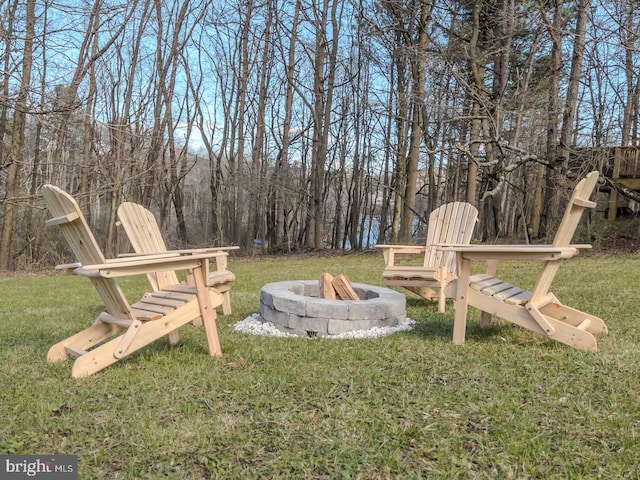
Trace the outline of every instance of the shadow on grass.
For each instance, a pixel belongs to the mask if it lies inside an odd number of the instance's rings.
[[[437,308],[437,305],[418,298],[407,298],[407,304],[408,316],[416,322],[413,329],[406,334],[425,338],[440,338],[451,339],[453,334],[453,320],[454,312],[452,303],[447,303],[447,308],[445,313],[440,313]],[[466,333],[466,338],[471,338],[480,339],[493,337],[499,335],[507,327],[503,324],[493,324],[488,327],[481,327],[476,317],[467,320]]]

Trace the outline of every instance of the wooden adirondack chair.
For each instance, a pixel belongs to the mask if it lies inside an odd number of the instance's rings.
[[[477,209],[469,203],[459,202],[453,202],[441,206],[432,211],[429,218],[426,246],[404,245],[375,245],[384,252],[385,267],[383,275],[386,286],[401,286],[428,300],[438,299],[439,312],[445,312],[445,287],[449,282],[457,277],[455,253],[438,250],[435,246],[445,244],[470,244],[478,214]],[[423,255],[423,266],[396,265],[395,255]],[[433,287],[439,288],[438,293],[434,292]]]
[[[607,332],[607,327],[602,319],[564,305],[549,291],[550,287],[562,260],[573,257],[583,248],[590,248],[590,245],[570,245],[571,241],[584,209],[596,207],[596,203],[589,200],[597,182],[599,172],[595,171],[590,173],[576,185],[552,245],[477,245],[442,247],[442,251],[457,251],[460,277],[447,287],[448,295],[455,296],[455,314],[453,343],[463,344],[465,337],[467,306],[471,305],[483,311],[482,324],[488,325],[491,315],[496,315],[508,321],[557,341],[585,350],[597,350],[597,343],[593,334]],[[543,260],[543,268],[535,288],[530,293],[495,277],[495,260]],[[493,272],[471,276],[471,260],[482,260],[494,262]]]
[[[125,202],[118,207],[117,213],[119,221],[119,225],[123,227],[134,251],[138,254],[178,253],[182,255],[197,254],[216,252],[225,252],[240,248],[235,246],[184,250],[174,250],[168,251],[155,217],[150,211],[141,205],[130,202]],[[230,288],[235,279],[235,275],[227,269],[227,255],[215,256],[216,266],[216,271],[209,271],[209,265],[206,266],[207,277],[207,286],[223,296],[222,310],[224,315],[231,315]],[[168,271],[161,274],[148,274],[147,276],[155,292],[165,284],[175,285],[179,283],[174,271]]]
[[[74,273],[89,277],[106,307],[106,311],[100,314],[92,326],[52,346],[46,356],[49,362],[60,361],[70,357],[76,358],[72,368],[72,377],[88,376],[114,363],[163,336],[168,335],[173,344],[176,340],[178,328],[201,317],[203,321],[210,355],[220,355],[221,351],[215,321],[215,307],[222,303],[222,296],[207,289],[204,276],[205,266],[212,257],[227,255],[223,252],[184,256],[172,254],[106,260],[75,200],[67,193],[55,186],[45,185],[43,191],[45,202],[53,217],[45,224],[59,226],[79,263],[63,267],[74,267]],[[121,276],[156,273],[176,269],[190,271],[193,285],[165,285],[156,292],[145,295],[138,303],[130,304],[114,279]]]

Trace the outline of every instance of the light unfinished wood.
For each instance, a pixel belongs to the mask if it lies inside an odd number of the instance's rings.
[[[77,358],[87,353],[85,350],[76,347],[71,345],[66,345],[65,350],[69,356],[73,358]]]
[[[435,248],[439,245],[450,245],[469,244],[471,240],[477,219],[478,213],[476,208],[469,203],[459,202],[452,202],[437,208],[430,214],[426,242],[426,246],[402,245],[375,245],[382,251],[385,262],[383,277],[386,286],[400,286],[428,300],[437,300],[440,312],[444,312],[446,299],[445,286],[457,277],[457,268],[455,251],[443,251]],[[417,254],[423,257],[421,266],[409,266],[396,263],[396,255],[406,259]],[[438,288],[438,292],[434,292],[433,288]]]
[[[150,303],[154,305],[158,305],[168,307],[176,308],[185,303],[179,300],[174,300],[169,298],[165,298],[148,295],[145,295],[141,300],[141,302],[146,303]]]
[[[186,293],[170,291],[163,291],[159,292],[152,292],[148,295],[158,298],[174,299],[179,300],[188,301],[194,293]]]
[[[207,271],[207,286],[223,296],[222,310],[224,315],[231,314],[230,290],[236,276],[227,267],[228,251],[238,249],[236,246],[190,249],[168,251],[155,217],[150,211],[141,205],[131,202],[126,202],[119,206],[117,212],[119,223],[125,231],[133,249],[137,255],[145,254],[150,255],[168,253],[184,256],[188,255],[209,254],[215,252],[221,253],[215,259],[215,270],[210,271],[208,263],[205,267]],[[147,276],[155,292],[161,289],[160,285],[174,285],[179,283],[177,277],[173,271],[166,270],[147,275]]]
[[[489,276],[495,276],[497,271],[497,262],[494,260],[488,260],[486,263],[486,274]],[[482,327],[486,327],[490,326],[491,322],[491,315],[486,312],[481,312],[480,325]],[[485,288],[485,291],[489,289],[494,290],[498,293],[507,289],[512,286],[503,283]]]
[[[45,221],[45,226],[52,226],[64,223],[67,223],[75,220],[78,219],[78,214],[74,212],[68,214],[59,216],[58,217],[54,217]]]
[[[98,321],[112,324],[123,328],[127,328],[132,325],[133,319],[127,319],[117,318],[103,311],[98,317]]]
[[[585,318],[580,324],[576,325],[576,328],[583,331],[588,329],[591,324],[591,320],[589,318]]]
[[[447,294],[455,297],[455,310],[453,340],[454,344],[463,344],[465,340],[467,309],[469,305],[483,311],[483,324],[487,325],[491,315],[496,315],[510,322],[549,338],[582,350],[597,350],[597,342],[593,334],[607,333],[606,323],[601,319],[562,304],[549,290],[562,260],[571,258],[590,245],[571,245],[571,240],[585,208],[593,208],[596,204],[589,199],[597,183],[598,172],[591,172],[576,185],[552,245],[477,245],[441,246],[437,248],[444,252],[456,252],[460,276],[447,287]],[[495,270],[487,274],[470,275],[473,260],[491,261],[506,260],[538,260],[543,262],[541,272],[535,287],[529,292],[501,280],[495,276]]]
[[[135,309],[142,310],[153,313],[157,313],[163,316],[175,310],[175,308],[171,307],[156,305],[147,303],[143,301],[134,303],[130,306]]]
[[[330,273],[324,272],[321,276],[319,280],[319,288],[320,298],[329,299],[333,300],[336,299],[336,291],[332,284],[334,278]]]
[[[355,301],[360,300],[357,294],[353,289],[348,279],[344,274],[340,274],[333,279],[331,284],[336,292],[339,299],[344,300],[353,300]]]
[[[63,234],[80,265],[73,272],[89,277],[105,306],[105,312],[101,313],[93,325],[53,345],[47,353],[47,360],[52,363],[76,356],[72,369],[72,376],[77,377],[87,376],[99,371],[165,335],[177,339],[177,329],[199,318],[204,318],[207,340],[211,355],[221,354],[215,327],[215,307],[222,304],[222,295],[209,292],[205,284],[206,265],[212,258],[225,253],[215,252],[184,257],[179,255],[167,255],[150,258],[142,256],[119,259],[105,259],[76,201],[67,193],[52,185],[44,185],[43,192],[45,202],[55,221],[50,223],[61,229]],[[148,274],[165,269],[172,270],[179,269],[190,271],[195,281],[195,287],[179,287],[175,293],[168,284],[168,290],[161,290],[145,297],[140,302],[130,305],[114,278],[141,273]],[[168,306],[157,299],[172,299],[178,302]]]

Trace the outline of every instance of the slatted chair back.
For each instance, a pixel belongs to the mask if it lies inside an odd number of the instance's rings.
[[[130,202],[125,202],[118,207],[117,215],[134,251],[139,254],[144,253],[161,253],[167,251],[167,248],[156,220],[152,213],[141,205]],[[147,276],[155,291],[165,285],[175,285],[179,283],[177,276],[174,271],[151,273]]]
[[[450,274],[456,272],[456,252],[443,252],[436,249],[436,245],[447,244],[469,244],[477,221],[478,211],[473,205],[465,202],[452,202],[443,205],[433,210],[429,217],[424,263],[425,267],[435,268],[444,266]]]
[[[44,185],[43,190],[43,195],[47,206],[53,217],[44,224],[48,226],[57,225],[61,230],[77,260],[83,265],[101,264],[105,263],[105,258],[87,223],[83,214],[74,198],[64,191],[54,185]],[[114,279],[96,277],[92,277],[91,280],[104,303],[108,313],[117,318],[134,319],[133,313],[126,298]]]
[[[589,200],[594,190],[598,180],[599,175],[598,171],[593,171],[581,180],[575,187],[555,236],[554,240],[552,244],[556,247],[566,247],[570,244],[583,213],[586,208],[594,208],[596,203]],[[535,303],[547,295],[552,282],[560,266],[560,262],[556,261],[549,261],[544,263],[538,283],[532,292],[531,303]]]

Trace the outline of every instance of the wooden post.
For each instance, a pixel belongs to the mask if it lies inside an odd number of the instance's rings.
[[[616,220],[618,194],[616,190],[611,185],[609,200],[607,220]],[[612,179],[614,182],[620,177],[621,163],[622,161],[620,148],[614,148],[614,153],[613,170]]]

